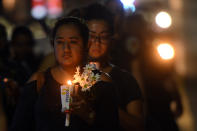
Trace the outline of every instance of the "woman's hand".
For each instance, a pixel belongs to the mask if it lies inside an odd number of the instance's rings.
[[[79,94],[81,93],[75,93],[71,95],[72,97],[72,101],[70,105],[71,111],[71,113],[78,116],[84,120],[89,124],[92,124],[94,121],[94,112],[92,108],[90,103],[85,99],[84,99],[82,95]]]

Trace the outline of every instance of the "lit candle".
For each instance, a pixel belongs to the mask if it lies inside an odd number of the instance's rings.
[[[73,89],[72,83],[69,79],[69,81],[67,81],[67,85],[62,85],[61,88],[61,98],[62,108],[62,112],[66,112],[66,115],[65,126],[69,126],[70,118],[70,113],[69,115],[70,111],[70,106],[69,108],[71,98],[70,95],[72,93]]]

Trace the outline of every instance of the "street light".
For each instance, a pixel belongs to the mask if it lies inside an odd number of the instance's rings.
[[[174,58],[174,48],[168,43],[162,43],[157,46],[157,50],[161,58],[165,60],[169,60]]]
[[[155,20],[157,25],[162,28],[169,28],[171,26],[172,22],[171,16],[166,12],[162,11],[163,12],[160,12],[156,15]]]

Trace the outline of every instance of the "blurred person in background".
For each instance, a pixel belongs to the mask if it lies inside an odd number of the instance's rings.
[[[15,74],[15,78],[19,84],[20,85],[24,85],[24,84],[32,74],[32,73],[36,71],[38,66],[39,66],[40,60],[42,58],[37,58],[34,53],[33,50],[35,43],[34,37],[30,29],[25,26],[17,26],[13,31],[11,38],[10,46],[11,50],[11,59],[14,70],[16,75]]]
[[[1,77],[6,76],[8,76],[10,72],[10,67],[9,69],[10,62],[9,64],[10,51],[8,42],[7,38],[7,34],[6,29],[4,25],[0,24],[0,73],[1,71],[0,75]]]
[[[105,3],[106,8],[108,8],[114,16],[114,32],[113,39],[114,37],[112,44],[113,42],[113,48],[111,50],[111,57],[114,58],[110,61],[113,63],[123,69],[128,70],[126,71],[131,72],[130,67],[130,63],[129,65],[128,61],[130,58],[129,52],[127,51],[126,42],[125,29],[124,27],[125,23],[126,20],[125,20],[127,16],[126,16],[124,8],[122,2],[119,0],[107,0]]]
[[[125,14],[122,2],[119,0],[107,0],[105,3],[106,8],[109,9],[114,16],[114,35],[113,37],[117,39],[120,39],[118,38],[122,37],[124,20],[125,18]]]
[[[94,5],[90,5],[86,8],[87,12],[85,17],[87,21],[90,34],[88,35],[90,36],[88,46],[89,61],[92,62],[98,62],[99,64],[99,68],[104,72],[108,73],[110,76],[113,82],[116,86],[116,89],[118,93],[119,115],[120,122],[122,131],[123,130],[135,130],[137,131],[144,130],[143,112],[142,101],[142,97],[140,89],[135,79],[132,75],[116,66],[110,63],[111,59],[110,58],[111,49],[113,48],[113,44],[112,42],[114,29],[113,22],[113,16],[104,6],[97,4],[92,4]],[[122,43],[117,43],[120,44]]]
[[[13,115],[15,111],[16,106],[19,94],[19,91],[18,84],[15,79],[14,80],[16,73],[15,75],[14,70],[12,67],[12,63],[9,58],[10,57],[8,41],[7,40],[7,35],[6,28],[2,25],[0,25],[0,55],[0,81],[1,99],[1,105],[2,107],[1,114],[4,109],[4,117],[2,114],[2,118],[5,117],[6,117],[6,122],[8,127],[9,126],[11,122]]]
[[[18,98],[20,93],[19,90],[19,86],[18,88],[17,82],[10,78],[4,77],[0,77],[1,81],[0,80],[1,85],[0,85],[2,96],[1,95],[2,99],[1,100],[3,104],[2,105],[2,111],[3,109],[5,114],[7,126],[9,127],[11,124],[14,113],[18,102]]]
[[[153,44],[153,40],[156,35],[152,30],[148,28],[148,24],[145,20],[142,15],[138,14],[134,14],[127,17],[125,25],[125,37],[127,50],[130,58],[129,60],[131,65],[130,69],[140,83],[144,95],[145,105],[146,124],[147,130],[154,131],[178,131],[178,127],[176,123],[176,119],[183,113],[182,106],[181,97],[178,90],[176,80],[175,81],[174,59],[166,61],[160,58],[157,51]]]
[[[6,29],[4,25],[0,24],[0,60],[2,61],[6,61],[4,60],[8,59],[9,55],[9,47],[7,37]],[[4,64],[2,63],[0,63],[0,64]]]

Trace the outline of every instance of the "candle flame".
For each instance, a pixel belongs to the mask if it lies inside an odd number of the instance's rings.
[[[67,83],[68,85],[72,85],[72,84],[71,80],[68,80]]]

